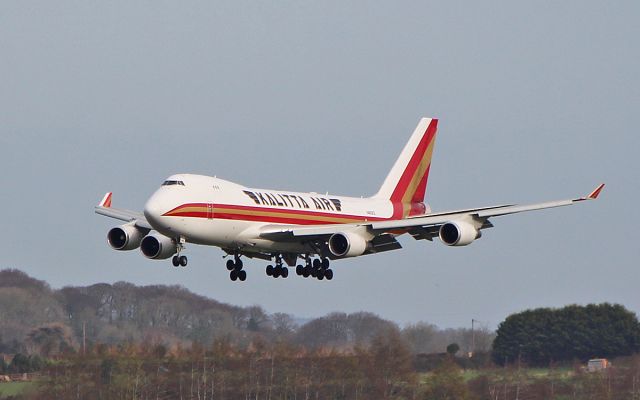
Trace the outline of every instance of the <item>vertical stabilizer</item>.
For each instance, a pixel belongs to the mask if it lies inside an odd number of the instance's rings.
[[[435,141],[438,119],[422,118],[378,192],[374,197],[388,199],[395,203],[403,203],[407,204],[424,202],[428,178]]]

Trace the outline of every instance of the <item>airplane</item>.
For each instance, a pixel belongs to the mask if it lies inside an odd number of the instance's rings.
[[[563,206],[597,198],[605,185],[601,184],[585,197],[524,205],[511,204],[438,212],[433,212],[425,201],[425,197],[439,119],[422,118],[377,193],[370,197],[363,198],[252,188],[215,177],[191,174],[179,174],[168,177],[146,203],[142,213],[112,207],[112,192],[107,193],[95,209],[96,213],[127,222],[108,231],[107,242],[113,249],[124,251],[139,248],[144,256],[150,259],[172,259],[173,266],[187,267],[187,257],[182,254],[187,243],[220,247],[224,252],[231,281],[245,281],[247,277],[242,257],[274,261],[266,267],[266,274],[274,278],[289,276],[288,267],[294,267],[298,276],[331,280],[334,274],[329,261],[401,249],[398,236],[407,234],[418,240],[432,240],[437,237],[447,246],[466,246],[480,238],[483,230],[494,226],[489,219],[499,216]]]

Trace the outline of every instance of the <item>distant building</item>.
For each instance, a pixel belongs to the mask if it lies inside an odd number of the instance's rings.
[[[607,359],[592,359],[588,361],[587,366],[587,371],[590,372],[595,372],[603,370],[608,368],[612,365],[611,364]]]

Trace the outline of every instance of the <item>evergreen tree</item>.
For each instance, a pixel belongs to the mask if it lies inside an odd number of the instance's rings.
[[[513,363],[519,360],[534,365],[545,365],[552,361],[569,361],[573,359],[585,360],[596,357],[604,357],[611,358],[623,355],[628,355],[640,351],[640,323],[635,315],[620,305],[604,303],[584,306],[572,305],[559,309],[541,308],[510,315],[499,326],[493,345],[493,360],[498,364]]]

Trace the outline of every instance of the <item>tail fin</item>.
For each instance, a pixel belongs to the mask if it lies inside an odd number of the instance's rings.
[[[399,203],[416,203],[424,201],[437,128],[438,119],[422,118],[395,163],[378,192],[374,197],[387,199]]]

